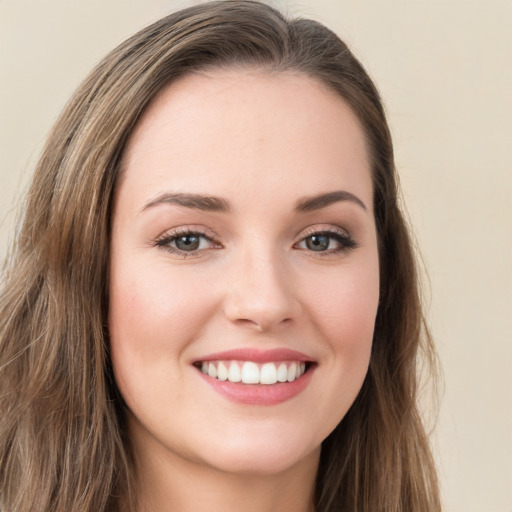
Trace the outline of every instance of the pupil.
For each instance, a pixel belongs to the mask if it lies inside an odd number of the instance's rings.
[[[197,250],[200,242],[199,237],[191,235],[185,235],[176,239],[175,243],[178,249],[186,251],[190,251]]]
[[[329,243],[329,237],[325,235],[312,235],[306,239],[306,246],[310,249],[314,251],[323,251],[328,249]]]

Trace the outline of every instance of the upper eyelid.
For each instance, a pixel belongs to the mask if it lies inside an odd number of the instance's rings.
[[[177,237],[181,235],[194,234],[200,235],[210,240],[215,241],[218,236],[213,230],[207,228],[196,226],[192,226],[188,225],[169,229],[166,230],[155,238],[155,242],[156,241],[168,238]]]
[[[319,225],[313,225],[306,228],[300,231],[296,237],[299,241],[305,238],[314,234],[323,233],[328,233],[343,235],[350,237],[351,235],[349,231],[339,226],[326,224]]]
[[[325,235],[330,238],[335,239],[339,242],[343,244],[357,244],[353,237],[346,231],[341,229],[315,229],[310,232],[299,237],[294,244],[294,246],[299,244],[303,242],[307,239],[315,235]]]

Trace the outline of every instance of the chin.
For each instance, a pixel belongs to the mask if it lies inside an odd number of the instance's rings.
[[[289,435],[268,437],[255,434],[251,437],[239,436],[231,437],[229,444],[224,443],[223,448],[218,447],[206,461],[209,466],[214,467],[223,472],[251,476],[267,476],[284,472],[291,469],[298,464],[310,458],[312,466],[317,467],[320,453],[320,444],[312,446],[300,439],[293,439]]]
[[[263,456],[260,454],[253,456],[248,454],[240,457],[227,458],[220,461],[216,459],[214,468],[224,473],[228,473],[250,477],[262,477],[275,475],[286,472],[291,470],[301,462],[308,458],[318,461],[316,449],[313,453],[309,454],[302,458],[281,455],[279,454],[266,454]],[[318,449],[318,454],[320,453],[320,449]],[[316,461],[315,467],[318,465]]]

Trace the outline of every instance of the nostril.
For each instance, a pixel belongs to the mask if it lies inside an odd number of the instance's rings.
[[[242,327],[246,327],[255,329],[259,332],[265,332],[269,330],[278,326],[285,326],[289,325],[293,323],[293,319],[289,317],[276,321],[272,318],[262,318],[258,319],[242,318],[235,319],[235,323]]]

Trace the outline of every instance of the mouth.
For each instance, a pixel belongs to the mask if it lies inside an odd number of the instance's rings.
[[[228,360],[219,359],[217,360],[207,360],[194,362],[194,366],[205,375],[222,382],[240,383],[251,385],[262,385],[266,386],[285,383],[291,383],[301,378],[304,374],[310,370],[315,363],[308,361],[295,360],[259,362],[250,360]]]
[[[309,385],[318,363],[304,353],[288,349],[257,350],[248,348],[230,350],[209,355],[196,359],[193,364],[202,380],[215,391],[229,400],[238,404],[254,406],[271,406],[286,402],[300,395]]]

